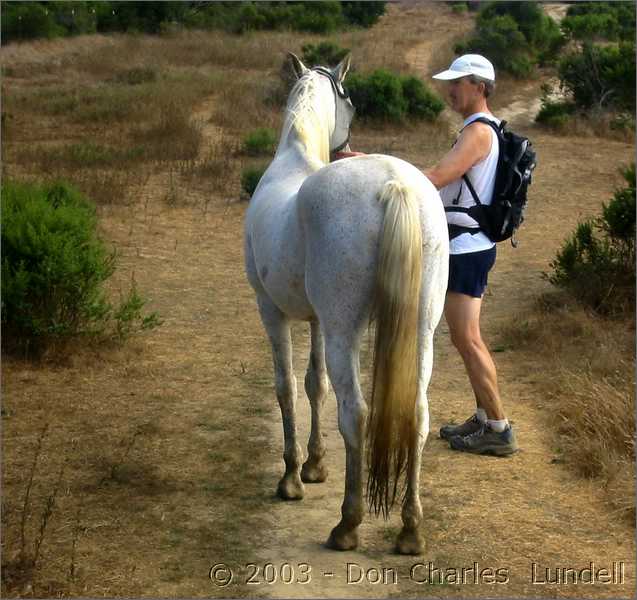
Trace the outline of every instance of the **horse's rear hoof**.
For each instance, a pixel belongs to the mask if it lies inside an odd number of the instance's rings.
[[[332,531],[326,543],[327,547],[334,550],[345,551],[355,549],[358,545],[359,538],[358,537],[358,533],[356,528],[352,529],[347,528],[340,522]]]
[[[411,529],[409,530],[403,529],[398,536],[396,544],[396,553],[404,555],[419,555],[423,553],[425,545],[421,536],[417,530]]]
[[[277,489],[277,495],[284,500],[301,500],[304,496],[304,487],[297,473],[293,475],[285,475],[279,482]]]
[[[301,480],[305,483],[323,483],[327,478],[328,474],[328,470],[323,462],[315,463],[308,460],[303,465],[301,471]]]

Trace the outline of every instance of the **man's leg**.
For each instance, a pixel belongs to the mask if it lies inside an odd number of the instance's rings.
[[[486,413],[486,424],[481,422],[479,409],[475,417],[455,430],[468,429],[465,434],[443,436],[448,438],[453,449],[483,454],[509,455],[517,451],[517,443],[513,432],[505,417],[499,392],[495,365],[480,333],[479,321],[482,298],[477,298],[461,293],[447,291],[445,307],[445,315],[450,331],[452,342],[462,356],[478,405],[478,409],[482,408]]]
[[[445,309],[445,315],[449,328],[452,342],[462,357],[476,398],[478,408],[483,408],[486,412],[488,419],[495,420],[501,420],[505,418],[498,387],[496,368],[489,352],[481,336],[479,320],[482,298],[476,298],[463,294],[449,291],[446,296]]]

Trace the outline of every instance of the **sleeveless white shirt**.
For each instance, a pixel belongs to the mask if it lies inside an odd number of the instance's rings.
[[[470,180],[482,204],[490,204],[494,190],[499,150],[499,144],[496,132],[491,128],[492,140],[490,153],[481,161],[472,166],[466,174]],[[450,254],[460,254],[487,250],[496,245],[481,231],[473,235],[467,232],[456,237],[450,241]],[[440,195],[444,206],[459,206],[468,208],[475,205],[475,201],[463,179],[459,178],[439,190]],[[448,223],[466,227],[477,228],[479,224],[466,213],[458,212],[445,212]],[[489,114],[480,112],[472,114],[464,121],[463,128],[470,124],[479,117],[485,117],[499,125],[500,120]]]

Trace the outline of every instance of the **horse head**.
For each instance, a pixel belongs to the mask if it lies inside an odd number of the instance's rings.
[[[350,67],[350,55],[348,55],[334,68],[319,66],[308,69],[294,53],[289,53],[293,70],[298,80],[310,71],[317,73],[328,79],[332,87],[335,110],[334,125],[330,132],[330,152],[336,152],[342,150],[349,143],[351,123],[355,113],[355,109],[343,84],[346,75]]]

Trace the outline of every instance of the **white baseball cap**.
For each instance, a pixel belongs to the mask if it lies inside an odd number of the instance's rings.
[[[454,60],[448,70],[443,71],[433,76],[434,79],[445,80],[451,80],[471,75],[475,75],[491,81],[495,81],[495,73],[494,68],[491,62],[483,56],[475,54],[466,54]]]

